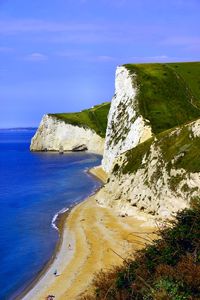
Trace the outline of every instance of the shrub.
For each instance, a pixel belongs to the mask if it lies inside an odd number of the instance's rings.
[[[179,300],[200,299],[200,202],[197,198],[196,202],[193,199],[192,208],[183,210],[177,214],[176,218],[172,221],[168,222],[167,226],[159,232],[159,239],[155,241],[150,245],[134,254],[134,258],[124,262],[123,266],[115,268],[108,273],[104,272],[100,272],[96,277],[94,281],[94,287],[95,291],[93,296],[89,296],[85,295],[82,299],[87,300],[102,299],[117,300],[129,300],[133,299],[144,300],[165,300]]]

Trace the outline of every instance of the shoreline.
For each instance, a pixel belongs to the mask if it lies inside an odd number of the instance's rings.
[[[74,208],[80,204],[85,201],[90,197],[96,194],[102,187],[104,183],[104,181],[92,172],[93,169],[101,167],[99,166],[88,169],[85,169],[84,172],[90,176],[94,177],[94,178],[100,182],[101,182],[101,186],[97,188],[95,188],[93,192],[86,198],[84,198],[81,202],[73,204],[68,208],[64,208],[55,214],[52,220],[51,224],[54,229],[58,232],[58,240],[56,244],[55,248],[50,259],[45,263],[41,269],[25,288],[20,292],[15,295],[13,294],[16,300],[21,300],[26,299],[26,297],[37,285],[42,279],[48,271],[53,265],[55,260],[58,256],[63,242],[63,238],[65,231],[65,224],[70,213]]]
[[[60,250],[63,240],[64,229],[64,225],[68,216],[70,212],[76,204],[70,208],[66,211],[62,213],[56,213],[55,216],[57,215],[57,217],[55,221],[55,227],[53,227],[58,233],[58,240],[56,244],[55,248],[50,259],[45,263],[41,269],[25,288],[15,296],[16,298],[14,299],[19,300],[24,299],[29,292],[33,289],[42,278],[52,265],[58,254]]]
[[[102,183],[102,187],[101,185],[100,190],[105,184],[108,178],[108,176],[102,168],[101,166],[102,165],[91,168],[87,170],[87,173],[91,175],[89,176],[92,176]]]
[[[54,259],[50,260],[46,267],[43,271],[21,296],[15,299],[31,300],[29,299],[40,300],[44,299],[49,295],[54,295],[56,300],[64,300],[68,299],[72,300],[79,299],[79,296],[84,294],[85,291],[91,292],[91,284],[95,274],[103,269],[108,269],[122,264],[122,257],[127,257],[127,253],[132,253],[141,247],[141,237],[145,234],[152,235],[155,229],[143,220],[137,219],[137,216],[123,218],[117,215],[112,208],[106,208],[98,205],[96,201],[95,196],[99,189],[96,189],[94,193],[62,215],[60,222],[61,232],[59,247],[55,255]],[[86,171],[90,176],[94,176],[104,184],[106,181],[106,175],[100,167],[96,167]],[[142,236],[131,236],[135,232],[141,232]],[[55,277],[54,273],[55,269],[58,273]]]

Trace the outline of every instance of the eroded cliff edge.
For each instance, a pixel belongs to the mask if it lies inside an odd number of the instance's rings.
[[[87,151],[99,154],[103,154],[104,144],[104,140],[107,123],[107,117],[110,105],[109,103],[103,103],[92,108],[78,113],[50,114],[44,115],[37,131],[31,142],[31,146],[30,147],[31,151]]]
[[[120,214],[133,215],[139,210],[160,218],[166,218],[181,209],[188,206],[195,197],[200,197],[200,161],[198,153],[200,146],[200,91],[198,80],[200,73],[200,63],[176,63],[174,64],[154,64],[126,65],[118,67],[116,71],[115,94],[110,105],[106,103],[80,113],[48,115],[44,117],[36,134],[32,141],[31,150],[45,150],[70,151],[74,149],[85,150],[102,154],[104,151],[102,165],[108,175],[108,181],[100,192],[96,195],[96,199],[101,205],[110,206]]]
[[[114,160],[117,156],[126,151],[136,146],[140,143],[151,137],[152,135],[151,127],[149,121],[143,117],[139,109],[139,105],[137,97],[139,90],[139,85],[138,87],[135,79],[137,75],[135,73],[131,74],[128,69],[124,66],[119,66],[116,71],[115,84],[115,94],[112,100],[110,109],[108,117],[108,124],[106,132],[105,146],[102,164],[104,170],[109,173],[111,171]]]
[[[101,154],[103,153],[104,143],[104,139],[98,135],[93,131],[91,129],[87,129],[82,127],[74,126],[70,124],[67,124],[63,121],[59,120],[53,116],[45,115],[43,118],[37,131],[31,142],[30,150],[35,151],[64,151],[85,150],[96,153]]]
[[[136,147],[123,153],[115,160],[115,164],[108,181],[104,188],[96,195],[96,199],[100,204],[113,207],[121,214],[134,215],[137,209],[161,218],[165,218],[182,209],[189,206],[191,201],[197,199],[200,195],[200,161],[198,153],[200,148],[200,118],[198,120],[169,131],[160,134],[155,137],[150,139]]]
[[[116,92],[111,104],[111,108],[109,113],[103,162],[103,168],[110,174],[107,184],[96,196],[96,200],[102,205],[109,206],[116,210],[120,215],[135,215],[139,210],[160,218],[170,217],[179,210],[189,206],[191,201],[200,196],[200,160],[198,156],[200,145],[200,120],[200,90],[196,89],[200,67],[200,63],[179,63],[177,64],[161,64],[127,65],[118,68],[116,74]]]

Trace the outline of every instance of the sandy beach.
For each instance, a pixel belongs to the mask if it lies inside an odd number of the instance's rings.
[[[122,264],[123,260],[128,254],[144,245],[144,241],[143,237],[147,234],[147,236],[156,229],[151,227],[148,222],[145,222],[134,217],[119,217],[109,208],[105,208],[98,205],[95,200],[95,194],[73,208],[67,217],[63,225],[63,231],[61,244],[53,262],[35,285],[22,299],[27,300],[33,299],[36,300],[44,300],[49,295],[54,295],[56,300],[69,300],[78,299],[79,295],[86,290],[91,291],[91,283],[95,273],[102,269],[106,270],[113,266]],[[106,175],[100,167],[96,167],[90,171],[95,176],[105,182],[106,180]],[[53,274],[56,270],[57,274]]]

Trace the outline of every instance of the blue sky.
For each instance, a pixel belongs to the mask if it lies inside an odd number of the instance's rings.
[[[1,113],[0,128],[5,127],[37,126],[43,114],[57,112],[78,111],[98,103],[111,100],[114,90],[114,78],[116,66],[124,63],[182,61],[195,61],[200,60],[200,0],[194,0],[55,0],[0,0],[0,109]]]

